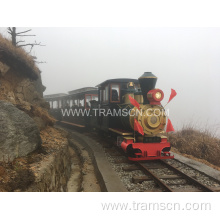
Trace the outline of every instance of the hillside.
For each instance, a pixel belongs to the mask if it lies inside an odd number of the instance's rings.
[[[11,42],[0,35],[0,191],[24,191],[30,186],[35,184],[34,190],[39,190],[40,185],[36,185],[36,180],[44,181],[44,173],[41,172],[42,167],[47,168],[55,161],[60,164],[65,163],[62,167],[65,169],[66,164],[70,166],[70,160],[68,154],[68,144],[65,135],[53,127],[54,119],[48,114],[49,104],[43,98],[43,93],[46,89],[41,80],[41,72],[30,55],[26,53],[24,49],[15,47],[11,43]],[[60,179],[52,186],[45,187],[42,190],[60,191]],[[59,166],[51,170],[57,175],[61,171]],[[67,156],[61,157],[60,154],[62,153]],[[47,162],[50,157],[50,163]],[[69,176],[67,174],[65,178]]]
[[[180,131],[169,134],[169,141],[171,142],[172,150],[175,152],[183,154],[183,155],[191,158],[193,157],[208,165],[220,170],[220,162],[219,158],[220,152],[220,139],[211,134],[210,132],[206,131],[200,131],[191,126],[186,126],[188,127],[185,127],[181,130]]]

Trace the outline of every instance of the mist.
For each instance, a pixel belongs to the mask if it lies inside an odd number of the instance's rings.
[[[108,79],[119,78],[132,78],[137,79],[145,72],[151,72],[159,78],[156,87],[161,89],[165,92],[165,97],[162,104],[166,104],[169,98],[171,88],[176,90],[177,96],[166,107],[169,111],[169,116],[175,129],[180,129],[184,125],[192,124],[200,129],[206,129],[213,133],[220,135],[220,122],[218,110],[220,107],[220,89],[219,85],[220,79],[220,28],[32,28],[32,32],[36,37],[26,37],[24,41],[29,42],[37,41],[47,45],[43,47],[39,46],[35,46],[31,52],[32,55],[37,57],[38,61],[47,62],[38,65],[42,73],[42,79],[43,83],[47,88],[44,95],[59,93],[67,93],[72,90],[89,86],[95,86]],[[0,32],[7,37],[9,37],[5,28],[1,28]],[[28,28],[18,28],[19,32]]]

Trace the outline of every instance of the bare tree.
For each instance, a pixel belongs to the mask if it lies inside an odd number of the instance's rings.
[[[17,41],[17,37],[24,37],[31,36],[35,36],[37,35],[24,34],[29,32],[33,29],[29,29],[25,31],[20,32],[16,32],[16,27],[8,27],[7,30],[7,32],[11,35],[12,43],[15,47],[21,47],[30,46],[30,50],[29,53],[31,52],[34,46],[44,46],[46,45],[42,45],[40,41],[39,43],[35,41],[34,43],[26,43],[24,42],[26,41],[22,40]],[[37,59],[36,61],[37,57],[32,56],[36,63],[45,63],[47,62],[37,61]],[[19,44],[22,43],[24,44]]]
[[[17,41],[17,37],[36,36],[37,35],[34,35],[24,34],[29,32],[33,29],[29,29],[25,31],[20,32],[16,32],[16,27],[9,27],[8,26],[7,31],[11,36],[12,40],[12,44],[17,47],[21,47],[30,46],[31,48],[29,53],[30,53],[34,46],[44,46],[46,45],[42,45],[41,42],[37,43],[36,41],[33,43],[26,43],[24,42],[26,41],[22,40]],[[22,43],[24,44],[19,44]]]

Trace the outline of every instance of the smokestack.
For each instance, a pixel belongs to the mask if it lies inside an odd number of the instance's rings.
[[[144,101],[143,105],[144,104],[149,104],[149,100],[147,98],[147,94],[150,90],[155,89],[155,86],[157,81],[157,77],[150,72],[144,72],[144,74],[138,79],[140,84],[141,89]]]

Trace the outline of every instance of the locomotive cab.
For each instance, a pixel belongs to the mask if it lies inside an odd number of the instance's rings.
[[[97,85],[99,93],[99,104],[103,105],[106,104],[111,104],[116,103],[121,104],[127,102],[128,94],[129,94],[134,97],[134,93],[140,92],[140,85],[137,79],[111,79],[106,81],[105,81],[102,83],[98,85]]]
[[[141,97],[140,90],[140,85],[138,80],[136,79],[111,79],[105,81],[97,86],[98,88],[99,101],[99,105],[97,115],[97,126],[98,128],[107,132],[109,131],[109,128],[116,127],[120,127],[122,126],[120,121],[119,121],[117,117],[120,113],[120,108],[130,105],[129,98],[130,94],[133,98],[137,92],[139,96],[135,96],[141,100],[140,95]]]

